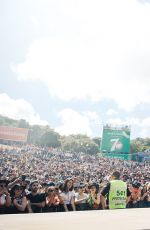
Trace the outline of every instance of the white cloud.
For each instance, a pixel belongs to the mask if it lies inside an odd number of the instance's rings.
[[[9,117],[15,119],[24,119],[30,123],[31,125],[36,124],[43,125],[47,125],[48,123],[47,121],[41,120],[39,114],[35,112],[35,111],[32,105],[28,102],[23,99],[16,99],[16,100],[11,98],[6,94],[2,93],[4,94],[0,94],[0,113],[1,115]]]
[[[56,131],[62,135],[79,134],[84,134],[90,136],[92,135],[92,132],[90,128],[90,122],[87,116],[81,114],[76,111],[68,108],[63,110],[58,113],[58,116],[61,120],[62,124],[58,127],[55,128]]]
[[[112,125],[115,126],[129,125],[127,120],[124,120],[120,118],[109,118],[111,119],[107,119],[107,123]]]
[[[136,117],[127,117],[123,119],[119,118],[112,118],[107,120],[107,123],[110,124],[118,126],[127,125],[131,127],[131,136],[134,138],[138,136],[138,137],[142,137],[144,138],[150,136],[150,117],[146,117],[142,119],[141,117],[141,119]]]
[[[150,5],[146,4],[141,4],[134,0],[119,1],[121,0],[95,1],[82,0],[73,2],[69,0],[62,4],[61,1],[52,7],[49,7],[49,15],[45,24],[43,20],[43,26],[50,28],[50,32],[56,35],[45,38],[38,39],[31,44],[29,48],[24,62],[18,64],[14,64],[13,69],[16,73],[19,80],[38,80],[43,81],[48,88],[51,95],[56,96],[64,100],[79,99],[84,99],[98,101],[104,98],[112,98],[122,109],[130,110],[140,103],[150,103],[150,60],[149,56],[150,52]],[[50,26],[53,20],[53,27]]]
[[[100,118],[98,114],[96,113],[98,112],[92,111],[87,111],[82,113],[87,116],[90,120],[95,121],[99,120]]]
[[[142,137],[149,137],[150,135],[150,117],[148,117],[146,118],[141,121],[141,129],[142,127],[140,135]]]
[[[143,119],[142,123],[142,127],[143,126],[150,128],[150,117],[146,117],[148,118]]]
[[[89,136],[93,136],[92,127],[92,123],[96,121],[99,121],[102,127],[102,122],[100,118],[96,112],[90,111],[80,113],[76,111],[69,108],[63,110],[58,113],[58,117],[61,121],[61,125],[54,128],[54,129],[62,135],[77,134],[82,133],[80,134],[85,134]],[[41,120],[41,119],[38,113],[36,113],[32,105],[28,102],[23,99],[16,99],[16,100],[11,98],[6,94],[0,94],[0,114],[14,119],[23,119],[27,120],[30,124],[34,124],[45,125],[49,123],[46,121]],[[122,119],[118,117],[114,118],[110,118],[106,120],[105,121],[105,125],[106,123],[118,126],[126,125],[130,125],[131,127],[131,137],[133,138],[137,137],[137,136],[143,137],[147,137],[150,136],[150,117],[141,118],[133,117],[126,117]],[[138,135],[137,134],[137,129],[138,131]]]
[[[33,25],[33,26],[38,27],[39,23],[39,22],[36,17],[32,15],[33,16],[29,16],[31,17],[29,18],[31,22]]]
[[[140,3],[144,3],[142,4],[149,3],[150,3],[150,0],[136,0]]]
[[[106,113],[106,115],[110,116],[115,115],[117,115],[119,113],[113,109],[109,109]]]

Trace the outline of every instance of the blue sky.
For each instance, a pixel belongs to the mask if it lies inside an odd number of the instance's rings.
[[[16,0],[2,0],[0,3],[0,32],[1,30],[0,42],[0,114],[17,119],[25,119],[31,124],[48,124],[61,134],[75,134],[82,133],[92,137],[101,136],[102,129],[102,125],[108,123],[114,125],[131,125],[131,138],[139,137],[146,137],[150,136],[150,22],[150,1],[146,0],[106,0],[108,1],[96,0],[91,1],[85,0],[28,0],[24,1]]]

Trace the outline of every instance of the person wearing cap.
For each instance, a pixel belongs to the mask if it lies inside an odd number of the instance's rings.
[[[15,184],[21,184],[22,182],[21,178],[19,177],[17,178],[8,184],[8,188],[11,189],[13,188]]]
[[[23,193],[23,187],[19,184],[15,184],[17,185],[14,185],[11,191],[12,204],[11,209],[10,208],[12,214],[22,213],[26,213],[27,211],[27,199],[25,195]]]
[[[29,190],[30,180],[29,178],[25,178],[25,179],[20,182],[22,183],[20,183],[23,189],[23,191],[24,195],[25,195],[29,194]]]
[[[87,210],[87,200],[88,196],[85,192],[85,187],[84,183],[80,183],[77,187],[78,188],[78,192],[76,193],[75,194],[75,202],[76,210],[79,211]]]
[[[6,180],[2,180],[4,179],[0,180],[0,214],[4,214],[7,213],[8,210],[11,204],[11,198],[7,188],[7,186],[9,182]]]
[[[35,212],[33,213],[38,213],[42,212],[42,208],[46,207],[45,206],[46,196],[45,198],[45,193],[40,193],[38,192],[39,186],[39,182],[36,180],[32,180],[34,181],[31,181],[30,185],[31,193],[27,195],[28,205],[28,209],[30,213]]]
[[[130,199],[128,204],[128,208],[138,208],[140,207],[141,195],[141,187],[140,189],[141,184],[137,181],[135,181],[132,183],[131,190],[130,189],[131,193]]]
[[[59,209],[60,202],[61,202],[59,197],[59,193],[57,192],[55,184],[52,182],[50,183],[49,184],[49,185],[47,189],[46,200],[46,205],[44,209],[45,212],[57,212]]]
[[[126,208],[126,206],[128,202],[129,198],[131,194],[127,186],[127,183],[121,180],[120,179],[120,173],[117,171],[113,172],[113,173],[111,177],[111,180],[104,188],[101,193],[101,198],[102,208],[104,209],[108,208],[111,209],[122,209]],[[106,197],[107,195],[107,200],[108,206],[107,208],[106,202]]]
[[[12,182],[8,184],[8,188],[11,189],[17,184],[20,184],[22,186],[24,194],[28,193],[28,187],[30,183],[30,181],[27,177],[26,179],[26,175],[23,175],[17,178]]]
[[[89,193],[87,202],[88,204],[88,209],[90,210],[94,210],[99,209],[100,205],[100,198],[99,189],[99,185],[97,183],[93,183],[89,186],[90,192],[91,193]]]

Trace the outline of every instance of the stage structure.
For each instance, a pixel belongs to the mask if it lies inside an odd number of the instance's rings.
[[[130,134],[131,130],[129,126],[122,126],[120,127],[109,125],[108,124],[103,126],[103,130],[101,143],[100,148],[100,153],[104,156],[114,158],[119,158],[127,160],[130,160],[131,155],[130,154]]]
[[[0,140],[7,141],[23,142],[26,142],[27,140],[28,133],[28,129],[24,128],[11,127],[7,126],[0,126]]]
[[[61,229],[62,230],[77,230],[75,229],[82,230],[92,230],[96,229],[113,230],[150,230],[149,208],[142,209],[138,208],[136,209],[128,209],[108,210],[84,211],[68,212],[52,213],[22,214],[0,215],[0,230],[48,230],[52,229],[57,230]]]

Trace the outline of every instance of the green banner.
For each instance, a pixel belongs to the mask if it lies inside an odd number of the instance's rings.
[[[124,154],[114,153],[116,154],[112,153],[103,153],[103,157],[111,158],[115,158],[123,160],[132,160],[132,155],[130,154]]]
[[[130,154],[130,129],[128,128],[119,128],[121,129],[113,128],[108,128],[104,127],[103,130],[102,139],[101,144],[100,151],[103,155],[103,153],[108,154]]]

